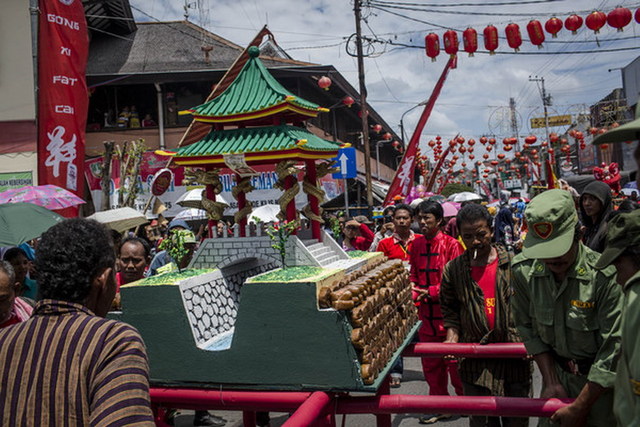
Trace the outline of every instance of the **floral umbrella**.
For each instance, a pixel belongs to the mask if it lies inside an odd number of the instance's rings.
[[[10,189],[0,193],[0,203],[13,203],[24,202],[33,204],[44,207],[50,210],[56,210],[70,207],[85,203],[82,199],[69,191],[54,185],[42,185],[40,186],[25,186],[20,188]]]

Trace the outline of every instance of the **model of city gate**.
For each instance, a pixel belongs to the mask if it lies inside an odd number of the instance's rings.
[[[401,261],[387,259],[380,253],[357,252],[348,254],[322,230],[319,204],[324,195],[317,182],[319,176],[332,170],[328,159],[336,157],[339,144],[322,139],[305,129],[304,120],[326,110],[291,94],[270,75],[258,58],[259,49],[252,47],[249,51],[249,59],[233,82],[218,97],[189,111],[199,121],[212,124],[212,131],[200,141],[168,153],[178,165],[199,167],[190,174],[194,182],[206,186],[201,206],[208,212],[210,237],[202,242],[188,269],[142,280],[121,287],[122,312],[113,315],[136,327],[144,338],[149,355],[151,384],[155,386],[300,390],[376,390],[419,325],[408,285],[408,272]],[[246,196],[252,189],[249,178],[251,166],[275,162],[282,194],[280,219],[291,221],[300,218],[293,201],[300,187],[297,178],[300,165],[306,170],[302,188],[307,193],[309,204],[302,210],[309,222],[287,240],[284,266],[262,224],[251,228],[248,223],[252,207]],[[219,237],[213,232],[225,206],[214,198],[221,190],[217,168],[228,166],[237,171],[236,186],[232,193],[238,202],[234,231]]]

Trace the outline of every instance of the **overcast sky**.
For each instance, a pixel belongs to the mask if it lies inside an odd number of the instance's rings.
[[[412,48],[380,43],[373,44],[373,54],[365,59],[366,79],[370,103],[399,134],[400,118],[404,112],[428,97],[448,58],[443,49],[442,34],[449,28],[457,30],[460,39],[465,28],[472,26],[478,33],[479,50],[484,51],[482,32],[489,23],[497,26],[501,38],[497,56],[479,52],[473,57],[459,52],[458,68],[451,72],[423,134],[422,145],[437,134],[447,138],[459,133],[468,138],[489,134],[506,135],[504,116],[511,97],[515,98],[524,129],[523,134],[529,134],[528,123],[531,117],[541,115],[541,98],[536,84],[529,81],[529,76],[544,76],[547,91],[553,98],[552,114],[574,113],[601,99],[614,89],[622,86],[620,68],[632,62],[640,53],[640,49],[605,52],[612,49],[640,48],[640,25],[633,20],[621,33],[606,25],[597,35],[584,26],[574,35],[564,28],[554,40],[547,32],[543,50],[530,44],[525,25],[532,19],[539,19],[542,24],[554,14],[563,20],[574,12],[585,18],[594,8],[607,13],[620,5],[636,10],[640,3],[628,1],[564,0],[521,1],[507,0],[403,0],[406,7],[419,10],[397,9],[398,3],[391,0],[371,1],[379,6],[365,7],[363,33],[369,37],[414,46],[424,46],[424,36],[433,31],[440,36],[442,51],[436,62],[431,62],[422,48]],[[333,65],[357,88],[357,61],[345,53],[346,39],[356,31],[352,0],[189,0],[189,20],[242,46],[246,45],[266,23],[280,46],[294,59]],[[183,0],[131,0],[136,19],[148,22],[150,16],[160,20],[184,20]],[[513,21],[520,26],[523,42],[520,53],[513,54],[504,37],[504,27]],[[405,127],[410,135],[420,114],[420,107],[405,116]],[[589,54],[570,54],[577,51],[589,51]]]

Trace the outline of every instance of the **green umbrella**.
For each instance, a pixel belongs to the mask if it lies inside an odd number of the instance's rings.
[[[8,203],[6,204],[0,204],[0,246],[13,246],[26,242],[39,236],[55,224],[64,220],[63,217],[45,208],[29,203]]]

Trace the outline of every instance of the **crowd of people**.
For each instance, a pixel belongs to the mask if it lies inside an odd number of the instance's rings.
[[[420,342],[475,343],[481,344],[523,342],[530,357],[520,359],[422,358],[423,373],[431,395],[449,395],[449,383],[457,395],[527,397],[532,395],[532,374],[534,361],[542,376],[541,398],[573,398],[574,402],[539,423],[572,426],[584,425],[605,426],[614,419],[614,385],[616,381],[615,414],[619,424],[625,426],[640,422],[640,406],[636,405],[640,388],[640,363],[633,364],[633,355],[640,360],[639,342],[630,329],[624,330],[624,319],[637,317],[636,313],[624,309],[623,290],[640,281],[640,212],[636,196],[613,201],[611,189],[607,184],[595,180],[579,194],[570,188],[545,191],[529,202],[522,197],[511,202],[505,196],[496,207],[474,202],[464,204],[455,216],[446,217],[439,201],[424,200],[414,207],[402,204],[387,207],[375,233],[369,228],[367,218],[339,218],[343,231],[337,237],[344,250],[366,250],[383,252],[389,258],[403,260],[410,271],[411,286],[422,324],[417,338]],[[528,425],[527,418],[471,416],[470,426]],[[402,360],[391,370],[391,387],[399,386],[402,376]],[[448,414],[428,414],[419,418],[422,424],[431,424],[452,416]],[[611,256],[615,239],[629,242]],[[627,370],[621,372],[618,359],[627,361]],[[627,305],[634,302],[634,294],[627,292]],[[621,351],[621,339],[628,337]]]
[[[365,216],[334,218],[339,225],[332,235],[345,251],[378,251],[390,258],[402,260],[409,271],[413,298],[422,323],[415,340],[427,343],[524,343],[530,358],[422,358],[422,370],[431,395],[448,395],[450,385],[457,395],[531,397],[534,362],[542,376],[541,398],[570,398],[575,400],[540,423],[569,426],[618,424],[628,426],[640,421],[640,342],[633,330],[638,321],[637,297],[640,281],[640,211],[634,199],[614,201],[608,185],[595,181],[577,195],[562,189],[548,190],[529,200],[504,198],[494,209],[478,202],[464,203],[454,216],[437,200],[424,200],[413,207],[402,203],[387,207],[377,227]],[[55,225],[36,242],[4,250],[0,267],[0,415],[4,425],[84,424],[101,425],[154,425],[149,398],[148,365],[143,340],[133,327],[103,317],[119,303],[118,286],[188,265],[204,229],[195,233],[185,221],[153,222],[136,234],[122,236],[91,220],[71,219]],[[470,426],[528,425],[527,418],[470,416]],[[179,235],[187,250],[184,257],[175,261],[159,242]],[[193,425],[224,425],[226,420],[204,411],[197,411]],[[392,388],[401,385],[403,368],[401,357],[393,368],[390,378]],[[419,422],[429,424],[448,418],[450,414],[424,414]]]

